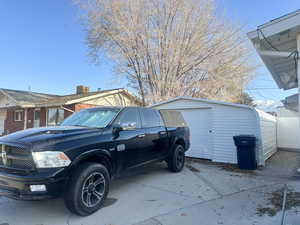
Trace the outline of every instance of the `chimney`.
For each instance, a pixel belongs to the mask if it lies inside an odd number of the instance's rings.
[[[80,85],[76,87],[76,94],[85,94],[89,93],[89,87],[81,85]]]

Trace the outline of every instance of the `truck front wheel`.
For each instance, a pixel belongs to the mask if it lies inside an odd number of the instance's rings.
[[[109,173],[105,166],[101,164],[95,163],[84,163],[75,170],[70,179],[68,183],[67,188],[65,192],[65,198],[64,198],[66,206],[70,211],[80,216],[87,216],[93,213],[99,209],[103,204],[107,196],[109,189],[110,178],[109,177]]]
[[[175,172],[179,172],[183,169],[185,162],[185,154],[184,147],[181,145],[175,144],[173,147],[172,153],[171,154],[166,161],[167,161],[168,167],[170,171]]]

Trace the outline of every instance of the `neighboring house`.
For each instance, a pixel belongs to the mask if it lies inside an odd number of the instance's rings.
[[[156,104],[151,107],[161,110],[175,110],[181,112],[190,129],[191,135],[191,145],[186,154],[191,157],[209,159],[216,162],[235,163],[237,162],[236,148],[234,143],[233,136],[240,135],[254,135],[257,139],[256,149],[258,165],[264,165],[266,160],[276,152],[276,118],[269,114],[265,113],[250,106],[197,98],[185,97],[178,97],[167,101]]]
[[[104,90],[93,92],[89,92],[89,88],[84,86],[78,86],[76,94],[62,96],[31,92],[29,91],[24,91],[4,89],[0,89],[0,134],[7,134],[24,129],[43,126],[54,126],[73,113],[82,109],[98,106],[120,106],[141,105],[141,101],[136,97],[124,89],[118,89]]]
[[[299,130],[299,115],[297,111],[295,110],[291,110],[287,108],[285,106],[283,107],[277,107],[277,145],[281,150],[296,151],[300,151],[300,145],[299,136],[294,134],[297,134]]]

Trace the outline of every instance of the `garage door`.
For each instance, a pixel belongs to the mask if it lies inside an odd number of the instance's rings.
[[[0,136],[4,131],[4,122],[6,115],[6,113],[5,112],[1,112],[0,110]]]
[[[191,144],[190,148],[185,155],[192,157],[208,159],[212,159],[213,150],[212,143],[212,135],[211,130],[212,126],[211,119],[211,109],[183,109],[185,110],[180,110],[191,131]]]

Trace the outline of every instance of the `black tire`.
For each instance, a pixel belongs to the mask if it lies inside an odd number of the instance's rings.
[[[101,164],[97,163],[84,163],[75,170],[72,175],[67,185],[64,198],[66,207],[72,212],[80,216],[87,216],[95,212],[100,209],[104,202],[106,198],[109,191],[110,178],[109,173],[105,166]]]
[[[171,155],[170,155],[166,161],[168,166],[169,170],[173,172],[179,172],[183,169],[185,162],[185,151],[183,146],[181,145],[175,144],[173,147]]]

